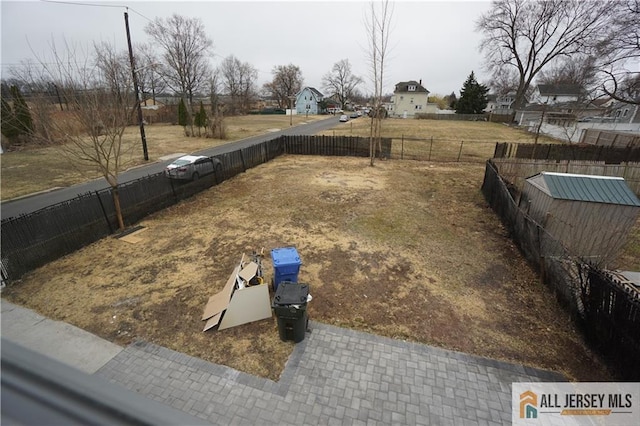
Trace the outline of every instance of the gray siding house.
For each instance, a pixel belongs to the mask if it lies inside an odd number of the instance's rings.
[[[295,108],[297,114],[318,114],[322,112],[319,104],[324,98],[323,94],[316,89],[312,87],[304,87],[296,96],[296,103]]]
[[[640,201],[628,186],[623,178],[619,177],[543,172],[526,179],[520,202],[520,208],[525,211],[572,254],[601,265],[614,258],[625,243],[630,230],[634,225],[640,212]]]

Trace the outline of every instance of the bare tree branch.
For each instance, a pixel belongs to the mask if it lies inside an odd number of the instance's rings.
[[[513,105],[517,108],[524,106],[526,92],[538,74],[550,64],[559,59],[571,58],[577,55],[589,55],[596,52],[604,46],[610,30],[612,18],[620,7],[621,3],[615,0],[551,0],[541,1],[519,0],[495,0],[490,11],[480,17],[476,27],[483,35],[481,49],[485,54],[487,68],[495,74],[501,73],[505,67],[514,69],[517,74],[516,100]]]

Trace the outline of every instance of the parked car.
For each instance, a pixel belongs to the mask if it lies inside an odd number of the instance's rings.
[[[358,118],[360,115],[356,112],[354,112],[350,114],[350,118],[355,119],[353,118]]]
[[[347,122],[349,120],[347,116],[347,115],[342,114],[344,115],[341,115],[339,121],[342,122]]]
[[[196,180],[200,177],[212,173],[217,169],[221,169],[221,162],[217,159],[204,156],[199,156],[187,155],[176,159],[165,168],[165,176],[171,179],[186,180]]]

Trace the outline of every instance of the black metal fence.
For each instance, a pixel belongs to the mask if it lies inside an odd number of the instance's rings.
[[[588,339],[610,362],[621,370],[625,379],[636,381],[640,380],[640,324],[640,300],[628,292],[614,276],[594,268],[586,267],[584,272],[583,295],[585,307],[585,320]]]
[[[100,191],[84,194],[75,198],[20,217],[4,219],[1,224],[1,263],[10,280],[19,279],[22,275],[113,233],[118,229],[117,220],[111,188]],[[368,138],[316,136],[282,136],[272,140],[216,156],[223,166],[215,172],[192,182],[178,182],[167,178],[161,173],[155,174],[119,185],[118,190],[125,225],[130,226],[152,213],[159,211],[261,164],[265,163],[283,154],[361,156],[369,156],[369,143]],[[391,151],[391,139],[383,139],[382,144],[382,154],[388,157]]]
[[[606,274],[568,252],[561,244],[523,211],[519,209],[517,203],[517,189],[501,177],[496,167],[490,159],[486,164],[485,174],[482,189],[485,198],[509,231],[512,238],[527,260],[539,270],[542,279],[555,293],[559,301],[571,314],[593,344],[609,360],[609,364],[626,380],[640,380],[640,371],[637,367],[640,363],[640,301],[625,291]]]
[[[570,160],[587,161],[604,161],[610,164],[618,164],[624,162],[640,162],[640,147],[619,147],[588,145],[546,144],[530,144],[497,143],[495,147],[493,158],[515,158],[538,159]]]

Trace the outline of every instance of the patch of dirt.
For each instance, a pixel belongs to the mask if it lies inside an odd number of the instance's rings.
[[[438,164],[398,160],[378,162],[371,168],[367,159],[307,156],[282,156],[140,222],[146,229],[136,245],[108,237],[31,273],[3,293],[3,297],[55,319],[66,321],[123,345],[139,338],[246,372],[277,380],[295,344],[279,340],[276,317],[221,331],[202,332],[201,315],[208,298],[222,288],[241,255],[265,247],[265,276],[269,282],[273,274],[269,255],[272,248],[295,246],[303,261],[298,281],[309,284],[313,298],[307,309],[312,320],[532,366],[554,370],[580,381],[606,381],[612,378],[598,358],[591,353],[571,321],[509,239],[506,231],[479,193],[484,170],[483,164]]]

